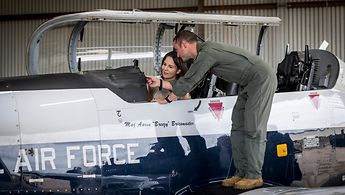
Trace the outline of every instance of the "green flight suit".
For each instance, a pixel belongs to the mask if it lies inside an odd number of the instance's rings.
[[[274,93],[277,85],[276,74],[272,67],[270,66],[257,56],[245,50],[230,45],[211,42],[204,42],[202,43],[197,43],[197,56],[187,73],[175,82],[171,82],[174,94],[178,96],[182,96],[194,89],[201,81],[204,75],[210,70],[217,76],[228,82],[238,83],[240,88],[236,103],[232,113],[232,126],[231,133],[232,153],[237,176],[253,179],[261,177],[261,171],[264,159],[266,143],[266,138],[267,124],[271,108]]]

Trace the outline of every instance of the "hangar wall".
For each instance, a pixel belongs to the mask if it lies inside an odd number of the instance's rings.
[[[345,25],[344,21],[345,15],[345,2],[337,0],[287,0],[283,1],[273,0],[195,0],[188,1],[182,0],[147,0],[143,1],[133,0],[101,0],[97,1],[89,0],[56,0],[52,1],[38,0],[14,0],[10,1],[0,0],[0,77],[17,76],[26,75],[26,59],[27,45],[31,34],[39,25],[51,17],[65,13],[69,13],[99,9],[127,10],[131,9],[156,10],[169,10],[196,11],[199,2],[204,4],[203,12],[208,13],[212,13],[265,16],[277,16],[281,18],[282,22],[280,27],[274,27],[269,29],[264,39],[263,58],[274,66],[283,59],[285,51],[285,46],[288,42],[292,50],[303,50],[306,43],[312,48],[318,48],[323,40],[327,40],[330,44],[327,50],[335,54],[344,61],[345,59]],[[218,27],[210,25],[205,25],[205,39],[230,43],[249,50],[254,53],[259,29],[255,27],[244,28],[240,27],[230,28],[222,28],[216,29],[216,33],[211,31]],[[62,67],[49,67],[44,71],[51,72],[55,72],[66,71]],[[57,34],[56,37],[50,37],[57,42],[64,38]],[[57,46],[50,51],[53,54],[62,49]],[[53,61],[59,61],[59,58],[51,58],[43,63],[49,63]],[[152,40],[139,43],[143,45],[148,45],[152,44]],[[144,71],[149,74],[151,70]]]

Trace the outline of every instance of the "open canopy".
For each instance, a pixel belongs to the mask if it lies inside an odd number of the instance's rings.
[[[29,74],[39,74],[38,67],[37,68],[39,53],[39,45],[42,38],[45,33],[53,29],[64,26],[74,26],[74,30],[71,32],[69,44],[69,52],[68,56],[69,70],[72,72],[78,72],[76,57],[76,52],[77,38],[81,33],[85,25],[89,22],[106,22],[129,23],[141,23],[146,24],[157,23],[161,28],[157,30],[156,41],[154,48],[155,67],[160,62],[160,40],[167,25],[176,27],[177,25],[186,26],[190,26],[198,24],[216,24],[228,26],[249,25],[255,25],[262,26],[257,46],[257,54],[259,53],[261,41],[265,30],[268,26],[278,26],[281,20],[277,17],[245,16],[241,15],[206,14],[196,13],[170,12],[149,12],[137,10],[129,11],[97,10],[98,11],[85,12],[60,16],[52,19],[44,23],[38,27],[32,36],[29,45],[29,54],[27,68]]]

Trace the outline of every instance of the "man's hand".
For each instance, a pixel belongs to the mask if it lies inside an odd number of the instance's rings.
[[[146,76],[146,78],[147,84],[150,85],[148,86],[153,88],[155,87],[159,87],[160,85],[160,79],[154,76]]]

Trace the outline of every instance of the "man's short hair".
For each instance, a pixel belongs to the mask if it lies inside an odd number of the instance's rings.
[[[179,31],[176,35],[173,40],[174,42],[179,43],[180,43],[182,39],[183,40],[187,41],[188,43],[192,43],[197,41],[197,35],[190,31],[186,30],[181,30],[183,31]]]

